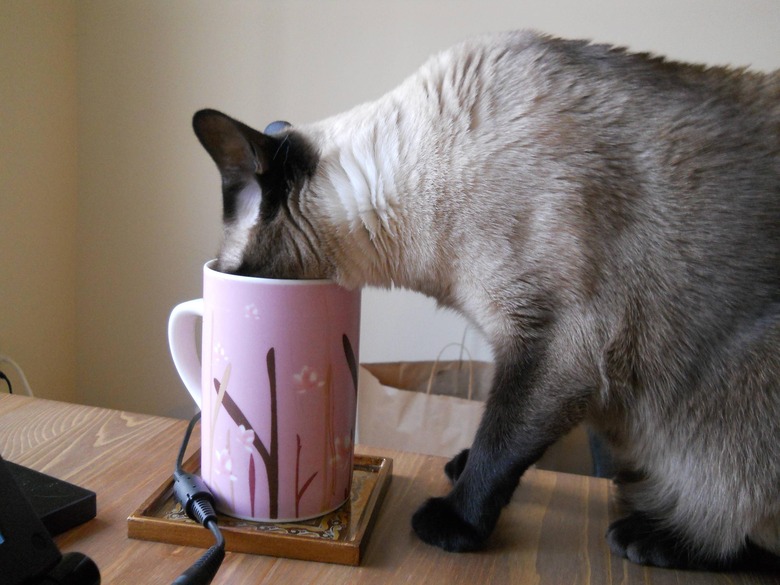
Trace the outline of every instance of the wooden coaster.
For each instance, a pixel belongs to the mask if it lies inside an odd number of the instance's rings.
[[[226,550],[230,551],[350,565],[359,565],[376,515],[390,483],[392,472],[392,459],[355,454],[354,459],[351,498],[339,509],[322,517],[298,523],[264,523],[242,520],[219,514],[219,524],[226,541]],[[173,478],[171,477],[146,500],[128,519],[128,537],[137,539],[208,548],[215,542],[211,533],[188,518],[180,505],[174,502],[172,494]],[[200,455],[199,450],[183,465],[186,471],[195,473],[199,469]]]

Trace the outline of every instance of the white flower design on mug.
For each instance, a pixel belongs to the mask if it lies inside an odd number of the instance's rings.
[[[349,460],[349,456],[351,452],[352,444],[350,435],[345,435],[342,437],[336,437],[335,442],[335,460],[339,462],[344,462]]]
[[[214,344],[213,350],[216,360],[224,360],[225,362],[229,361],[229,360],[224,347],[219,341]]]
[[[238,426],[238,434],[237,439],[239,442],[247,452],[251,453],[252,451],[255,434],[253,429],[248,429],[242,424]]]
[[[294,380],[298,387],[298,392],[302,394],[312,391],[322,390],[325,385],[325,380],[312,368],[308,366],[304,366],[298,374],[293,375]]]
[[[235,482],[237,478],[232,472],[232,468],[233,466],[231,457],[228,449],[215,450],[216,460],[216,465],[214,468],[215,473],[227,477],[231,482]]]

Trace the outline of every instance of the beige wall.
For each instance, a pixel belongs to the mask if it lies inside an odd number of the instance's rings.
[[[42,395],[67,400],[76,400],[76,342],[75,331],[76,277],[77,135],[76,16],[74,2],[54,0],[45,2],[0,1],[0,354],[9,355],[22,368],[32,387]],[[13,371],[3,368],[12,380],[15,390],[21,390],[21,383]]]
[[[510,28],[533,27],[560,35],[594,38],[697,61],[751,65],[765,70],[780,67],[780,4],[774,0],[734,2],[730,0],[585,1],[514,0],[290,1],[99,1],[59,2],[6,0],[0,4],[0,59],[2,188],[0,208],[0,353],[10,353],[24,368],[38,394],[146,412],[184,414],[192,409],[169,360],[165,335],[167,315],[174,303],[200,295],[200,265],[215,252],[219,235],[220,200],[217,174],[190,132],[190,117],[200,107],[216,107],[259,127],[277,118],[298,122],[311,121],[380,95],[412,72],[427,55],[471,34]],[[362,361],[432,358],[446,342],[461,339],[465,324],[448,313],[436,311],[429,300],[403,292],[366,291]],[[486,350],[478,338],[468,334],[475,354],[484,358]]]

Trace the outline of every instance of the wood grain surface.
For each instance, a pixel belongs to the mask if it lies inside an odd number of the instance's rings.
[[[767,574],[682,572],[641,567],[611,555],[603,537],[610,520],[616,516],[611,503],[611,483],[602,479],[529,469],[509,506],[504,511],[486,549],[477,553],[451,554],[421,543],[409,528],[412,513],[428,496],[445,494],[449,488],[442,470],[445,459],[357,446],[360,453],[393,458],[393,480],[375,523],[361,567],[353,567],[228,552],[214,583],[221,584],[410,583],[415,584],[497,583],[530,584],[779,584],[780,576]],[[127,538],[127,517],[170,475],[186,423],[177,420],[2,394],[0,398],[0,454],[7,459],[72,482],[97,492],[97,518],[55,539],[62,551],[80,551],[90,556],[100,567],[104,584],[167,585],[200,556],[203,549],[135,540]],[[191,452],[199,442],[193,436]]]

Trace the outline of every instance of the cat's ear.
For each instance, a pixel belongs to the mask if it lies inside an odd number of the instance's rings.
[[[208,109],[197,112],[193,118],[193,128],[198,139],[215,162],[223,178],[223,182],[226,187],[247,183],[252,177],[266,172],[270,167],[274,152],[278,147],[277,140],[253,129],[238,121],[218,111]]]

